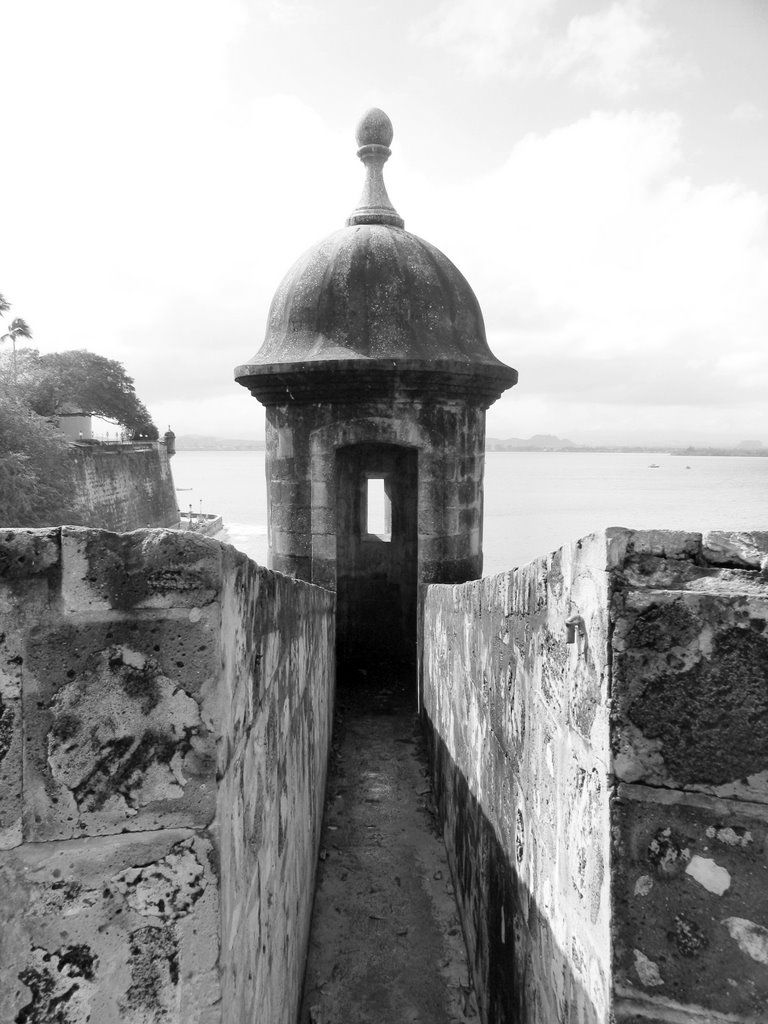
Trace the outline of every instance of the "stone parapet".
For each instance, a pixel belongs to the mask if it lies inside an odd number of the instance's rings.
[[[232,548],[202,537],[157,529],[125,535],[65,527],[50,531],[0,531],[0,889],[2,893],[0,1021],[112,1021],[221,1022],[256,1018],[292,1024],[297,1013],[309,923],[331,729],[334,677],[333,595],[260,568]]]
[[[695,534],[611,529],[506,574],[458,586],[430,587],[423,604],[421,694],[431,745],[439,806],[484,1021],[521,1024],[573,1020],[584,1022],[754,1022],[764,1020],[768,997],[768,750],[768,583],[766,534]]]

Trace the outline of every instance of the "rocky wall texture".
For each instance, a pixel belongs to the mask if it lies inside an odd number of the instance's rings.
[[[768,745],[762,731],[768,710],[768,582],[765,534],[689,534],[614,530],[590,537],[513,572],[460,586],[428,589],[423,618],[422,701],[431,741],[438,799],[484,1021],[523,1024],[586,1022],[749,1022],[768,1020]],[[567,618],[575,620],[568,643]]]
[[[16,1024],[79,1024],[83,1022],[235,1022],[252,974],[260,977],[259,995],[271,1021],[293,1021],[285,994],[294,984],[295,968],[280,955],[259,959],[256,945],[293,944],[300,960],[308,926],[319,817],[328,749],[333,678],[333,605],[331,595],[260,569],[232,548],[201,538],[157,529],[124,535],[67,527],[49,531],[0,531],[0,890],[4,894],[0,932],[0,1021]],[[280,823],[289,806],[294,815],[289,832]],[[249,913],[236,897],[245,891],[250,896]],[[260,784],[269,794],[255,807]],[[238,956],[231,956],[231,936],[238,940]]]
[[[615,794],[613,809],[614,1002],[617,1022],[708,1022],[768,1021],[768,534],[706,534],[635,535],[617,540],[612,599],[612,741]]]
[[[179,521],[179,514],[168,452],[163,442],[153,442],[134,445],[104,446],[74,446],[69,452],[74,487],[83,510],[80,522],[88,526],[117,531],[129,531],[146,527],[176,527]]]

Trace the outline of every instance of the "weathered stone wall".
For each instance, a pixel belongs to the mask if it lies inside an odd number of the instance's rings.
[[[612,896],[614,909],[614,997],[619,1022],[677,1022],[766,1021],[768,1015],[768,534],[635,535],[615,541],[612,598],[612,740],[614,774]]]
[[[429,588],[424,614],[423,709],[430,730],[434,777],[465,935],[484,1022],[524,1024],[606,1020],[610,971],[608,876],[609,843],[607,687],[608,583],[598,544],[597,551],[567,550],[512,572],[459,586]],[[589,646],[567,645],[564,621],[576,607],[589,623]]]
[[[226,582],[222,625],[224,672],[220,694],[227,715],[226,744],[220,751],[219,818],[222,872],[222,964],[224,987],[225,1022],[271,1021],[294,1024],[298,1011],[308,942],[332,731],[334,692],[334,601],[330,593],[269,572],[244,559]]]
[[[768,713],[768,580],[765,570],[766,535],[726,536],[609,530],[512,572],[461,586],[430,588],[424,603],[422,693],[424,716],[431,732],[437,793],[484,1021],[523,1024],[624,1021],[634,1023],[764,1021],[768,999],[768,744],[763,733]],[[568,645],[565,621],[579,615],[585,624]]]
[[[117,531],[129,531],[146,527],[174,527],[178,525],[179,515],[169,457],[165,444],[161,442],[148,442],[134,445],[96,446],[72,446],[69,454],[75,492],[83,509],[81,522],[88,526]]]
[[[66,528],[52,531],[1,531],[0,538],[0,889],[2,893],[0,1020],[20,1024],[103,1022],[226,1022],[256,1017],[292,1024],[298,1004],[330,738],[333,677],[333,598],[319,589],[280,578],[214,541],[167,531],[141,531],[127,535]]]

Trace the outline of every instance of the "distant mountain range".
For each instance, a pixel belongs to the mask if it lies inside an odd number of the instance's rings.
[[[527,439],[517,438],[509,438],[505,439],[491,438],[486,438],[486,451],[506,451],[521,450],[525,451],[544,450],[554,450],[558,451],[582,447],[569,440],[546,434],[537,434]]]
[[[577,444],[568,439],[548,434],[536,434],[528,438],[510,438],[502,439],[490,437],[486,439],[486,451],[495,452],[571,451],[576,452],[653,452],[677,454],[724,455],[732,454],[768,456],[768,448],[759,440],[744,440],[734,445],[686,446],[651,444],[644,445],[610,444]],[[264,451],[264,441],[259,439],[240,439],[224,438],[201,435],[181,435],[176,438],[177,451]]]
[[[768,456],[768,448],[763,445],[761,441],[752,439],[741,441],[734,445],[697,445],[681,446],[670,444],[579,444],[553,435],[537,434],[527,439],[517,438],[486,438],[486,451],[512,451],[607,452],[653,452],[683,455],[757,455]]]
[[[213,450],[228,451],[251,450],[264,450],[265,445],[263,440],[253,439],[239,439],[223,438],[199,435],[181,435],[176,437],[176,447],[177,451]]]

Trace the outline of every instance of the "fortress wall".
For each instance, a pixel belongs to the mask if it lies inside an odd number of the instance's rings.
[[[609,924],[609,806],[607,700],[608,579],[602,546],[598,539],[583,550],[565,550],[512,572],[461,585],[429,587],[424,614],[423,709],[429,727],[436,794],[483,1021],[523,1024],[550,1024],[568,1020],[563,1008],[571,1006],[574,1021],[605,1020],[610,973]],[[591,644],[580,652],[566,641],[565,621],[575,604],[588,623]]]
[[[142,442],[135,445],[103,446],[78,446],[70,448],[70,460],[73,476],[73,483],[83,508],[83,520],[88,526],[117,531],[128,531],[145,527],[174,527],[178,525],[179,515],[169,456],[163,442]]]
[[[437,794],[484,1021],[523,1024],[565,1021],[639,1023],[764,1021],[768,986],[768,534],[689,534],[615,530],[593,536],[515,571],[461,586],[429,587],[424,611],[422,680],[424,717],[429,728]],[[574,613],[584,618],[584,634],[568,645],[565,620]]]
[[[221,1022],[237,1019],[252,975],[277,1024],[295,1017],[310,909],[331,725],[333,666],[332,596],[260,569],[232,548],[195,536],[156,530],[123,535],[66,528],[48,531],[0,531],[0,890],[4,895],[0,916],[0,1020],[27,1024],[98,1022]]]
[[[220,751],[219,816],[222,872],[222,965],[226,1021],[260,1021],[293,1024],[298,1015],[309,935],[333,724],[335,627],[333,594],[266,570],[243,558],[228,577],[223,594],[222,647],[224,666],[222,694],[228,713],[225,744]]]

